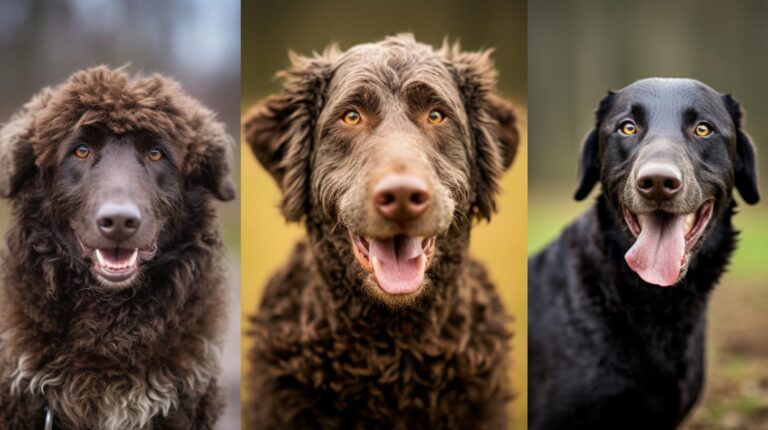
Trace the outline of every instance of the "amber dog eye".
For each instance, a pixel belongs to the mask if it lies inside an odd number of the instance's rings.
[[[75,150],[74,149],[74,154],[77,158],[84,159],[88,157],[90,155],[91,151],[88,145],[82,144],[78,146],[77,146]]]
[[[163,153],[160,149],[156,148],[153,148],[149,150],[147,154],[149,159],[153,161],[158,161],[162,159],[163,157]]]
[[[434,124],[438,124],[444,121],[445,117],[445,115],[441,112],[437,110],[431,110],[428,115],[428,119],[429,123]]]
[[[355,125],[359,123],[361,119],[361,118],[360,114],[356,111],[352,110],[347,112],[343,115],[342,119],[346,124],[351,125]]]
[[[700,123],[696,126],[695,130],[695,134],[699,137],[705,137],[709,136],[712,132],[711,128],[708,124],[704,123]]]
[[[620,125],[619,129],[621,133],[627,136],[629,136],[633,135],[637,133],[637,128],[635,124],[631,121],[625,121]]]

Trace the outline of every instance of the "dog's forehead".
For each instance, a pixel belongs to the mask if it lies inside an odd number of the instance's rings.
[[[358,45],[350,49],[339,58],[334,69],[334,77],[331,84],[331,89],[348,88],[354,85],[372,85],[386,88],[393,91],[399,90],[405,87],[410,83],[416,81],[443,86],[441,83],[453,83],[452,74],[442,56],[428,45],[413,42],[405,43],[400,40],[388,40],[383,42]]]
[[[705,84],[697,80],[680,78],[650,78],[637,81],[618,91],[613,111],[636,107],[643,108],[651,117],[655,115],[676,114],[692,111],[699,113],[713,115],[724,118],[729,116],[721,94]]]

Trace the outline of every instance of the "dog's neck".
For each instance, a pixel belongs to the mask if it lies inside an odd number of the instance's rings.
[[[598,255],[582,254],[596,267],[608,267],[601,282],[591,284],[603,290],[604,297],[618,305],[616,309],[617,315],[624,314],[635,323],[644,327],[656,327],[672,324],[679,326],[685,321],[696,322],[703,316],[709,295],[725,270],[735,245],[736,233],[732,225],[731,220],[735,204],[731,201],[712,219],[709,230],[692,257],[687,273],[679,283],[671,287],[659,287],[645,283],[629,268],[624,259],[624,254],[633,244],[624,232],[625,228],[621,223],[621,216],[616,209],[610,206],[604,196],[600,196],[594,211],[592,231],[597,241],[599,250]]]

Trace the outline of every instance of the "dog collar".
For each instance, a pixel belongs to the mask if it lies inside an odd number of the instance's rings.
[[[45,408],[45,413],[44,430],[53,430],[53,414],[51,409],[47,404]]]

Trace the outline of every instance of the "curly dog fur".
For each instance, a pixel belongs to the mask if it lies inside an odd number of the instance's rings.
[[[187,95],[176,82],[159,75],[130,77],[121,69],[112,70],[102,66],[75,73],[64,84],[42,90],[0,130],[0,193],[11,200],[12,214],[2,266],[2,285],[0,289],[0,429],[43,428],[46,406],[52,410],[56,429],[194,428],[211,429],[222,407],[216,383],[221,336],[225,327],[226,295],[220,260],[222,250],[211,196],[227,201],[235,196],[227,165],[233,142],[213,113]],[[171,146],[179,158],[180,204],[166,210],[174,221],[165,224],[157,239],[155,258],[143,265],[140,279],[128,288],[106,289],[93,276],[74,239],[69,218],[78,202],[59,186],[57,152],[70,135],[87,126],[100,126],[116,137],[135,132],[149,133]]]
[[[287,264],[269,280],[258,312],[251,319],[250,335],[255,345],[250,353],[249,397],[244,413],[248,428],[358,428],[362,429],[473,428],[504,428],[511,392],[507,378],[509,343],[508,318],[484,268],[467,255],[472,220],[491,217],[499,177],[513,160],[519,135],[511,105],[495,96],[496,71],[488,51],[469,53],[447,43],[439,50],[416,42],[412,35],[399,35],[374,44],[358,45],[343,53],[334,46],[313,57],[292,56],[293,67],[282,73],[285,90],[256,106],[244,120],[244,133],[258,160],[275,177],[283,193],[282,211],[288,220],[305,222],[308,237],[297,245]],[[356,260],[346,227],[382,225],[361,202],[368,189],[362,187],[389,158],[409,151],[409,162],[424,162],[419,170],[433,187],[435,200],[444,199],[432,219],[449,220],[436,234],[434,254],[419,292],[408,299],[386,296]],[[422,108],[438,98],[448,120],[437,129],[420,122]],[[344,129],[338,120],[350,99],[358,106],[366,128]],[[433,233],[437,222],[417,227]],[[426,100],[411,112],[409,104]]]

